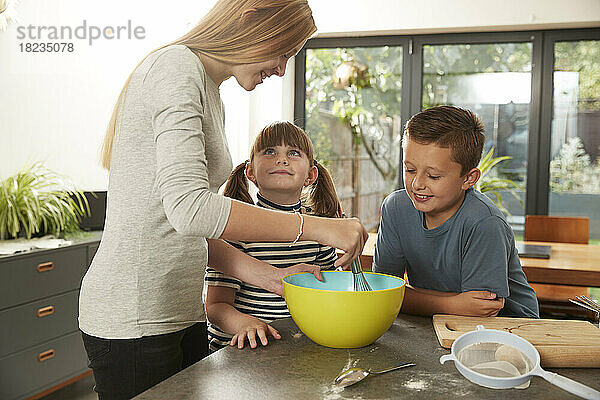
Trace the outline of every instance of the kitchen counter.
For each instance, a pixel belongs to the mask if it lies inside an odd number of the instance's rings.
[[[82,231],[71,234],[68,234],[65,239],[71,241],[71,244],[61,246],[53,248],[36,248],[29,250],[12,254],[0,254],[0,259],[16,259],[20,257],[29,256],[33,254],[44,252],[52,251],[60,249],[71,248],[79,246],[85,246],[91,244],[95,244],[99,243],[102,237],[103,231]]]
[[[241,350],[229,347],[213,354],[136,397],[137,400],[178,399],[354,399],[379,399],[407,397],[421,399],[456,398],[493,400],[510,398],[567,399],[575,397],[537,377],[533,377],[529,389],[494,390],[481,387],[470,382],[460,375],[451,361],[441,366],[439,359],[441,355],[448,354],[449,350],[440,347],[433,329],[431,318],[400,314],[390,329],[375,343],[359,349],[331,349],[316,344],[302,334],[290,317],[272,323],[282,336],[281,340],[270,339],[269,346]],[[356,385],[343,389],[333,386],[333,379],[344,369],[357,366],[377,370],[405,362],[414,362],[417,366],[369,377]],[[600,369],[551,369],[560,374],[600,390]]]

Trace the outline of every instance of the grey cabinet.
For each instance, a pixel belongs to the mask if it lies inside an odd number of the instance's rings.
[[[51,388],[88,371],[87,358],[78,328],[78,298],[81,281],[98,247],[102,232],[94,232],[87,239],[75,240],[72,245],[55,249],[41,250],[0,257],[0,400],[24,399]]]

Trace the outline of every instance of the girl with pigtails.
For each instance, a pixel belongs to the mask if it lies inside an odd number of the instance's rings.
[[[229,178],[223,194],[228,197],[248,203],[255,204],[249,193],[249,180],[258,188],[256,205],[263,208],[297,214],[302,221],[306,214],[332,218],[342,218],[342,210],[331,177],[326,169],[314,159],[312,143],[304,131],[290,122],[276,122],[264,128],[254,141],[249,160],[237,166]],[[246,341],[254,349],[258,344],[267,345],[269,335],[279,340],[280,335],[269,323],[277,319],[290,316],[283,297],[246,282],[210,268],[210,264],[204,279],[207,287],[206,303],[209,349],[215,351],[228,345],[243,349]],[[283,268],[302,263],[318,265],[322,270],[333,269],[337,258],[335,248],[309,240],[303,239],[298,235],[293,242],[255,241],[228,241],[232,246],[257,259],[279,268]]]

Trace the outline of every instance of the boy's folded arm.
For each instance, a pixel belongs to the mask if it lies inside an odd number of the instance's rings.
[[[429,316],[436,314],[448,314],[472,316],[495,316],[501,310],[504,305],[504,298],[497,298],[495,294],[485,291],[474,291],[459,293],[452,293],[411,287],[407,286],[401,311],[405,313]]]
[[[506,238],[503,232],[502,222],[496,217],[490,217],[482,221],[473,231],[463,255],[461,272],[462,278],[460,293],[453,293],[417,288],[407,287],[404,302],[402,308],[403,312],[429,316],[438,313],[471,316],[495,316],[504,307],[504,297],[508,297],[507,266],[507,257]]]
[[[437,292],[437,291],[415,288],[407,285],[405,289],[405,294],[401,310],[402,312],[412,314],[428,316],[439,313],[445,314],[450,313],[450,309],[448,306],[448,299],[453,296],[458,295],[455,293]]]

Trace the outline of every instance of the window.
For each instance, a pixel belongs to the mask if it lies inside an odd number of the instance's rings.
[[[359,217],[367,228],[376,229],[379,222],[379,210],[384,197],[397,187],[401,132],[402,74],[403,46],[375,46],[369,47],[308,49],[306,53],[305,128],[315,146],[317,159],[328,168],[332,175],[345,213]]]
[[[552,128],[550,148],[550,174],[549,213],[553,215],[586,216],[590,218],[591,238],[600,238],[600,40],[583,40],[581,41],[557,41],[553,43],[553,56]]]
[[[529,138],[529,123],[531,91],[532,43],[455,44],[423,45],[422,109],[445,104],[468,108],[477,113],[484,123],[486,130],[486,140],[483,154],[492,151],[494,156],[507,156],[512,157],[491,171],[491,178],[509,179],[519,185],[521,189],[514,187],[510,190],[499,190],[494,195],[499,205],[507,214],[514,227],[522,227],[524,223],[525,208],[524,206],[527,169],[527,149]]]
[[[304,123],[321,155],[326,156],[337,179],[336,188],[345,200],[344,207],[347,213],[368,220],[371,230],[383,196],[392,191],[392,181],[387,182],[364,145],[352,157],[352,128],[347,126],[348,119],[378,152],[376,157],[387,157],[391,166],[397,160],[396,185],[401,188],[399,138],[407,118],[423,109],[440,104],[450,104],[470,108],[483,119],[486,129],[485,152],[494,149],[494,156],[509,156],[491,174],[489,178],[509,179],[517,185],[497,191],[502,197],[502,204],[516,233],[521,233],[525,214],[586,216],[590,218],[590,240],[600,244],[600,29],[546,31],[311,39],[297,58],[295,116],[298,123]],[[349,60],[367,67],[369,79],[376,85],[333,86],[336,69]],[[357,172],[362,176],[357,185],[346,175]],[[346,146],[345,153],[330,152],[336,146]],[[388,79],[380,91],[381,77]],[[379,195],[363,201],[373,191]],[[397,155],[389,147],[398,145]],[[494,193],[486,193],[495,201]],[[350,116],[341,111],[350,109]],[[324,72],[315,75],[317,69]]]

